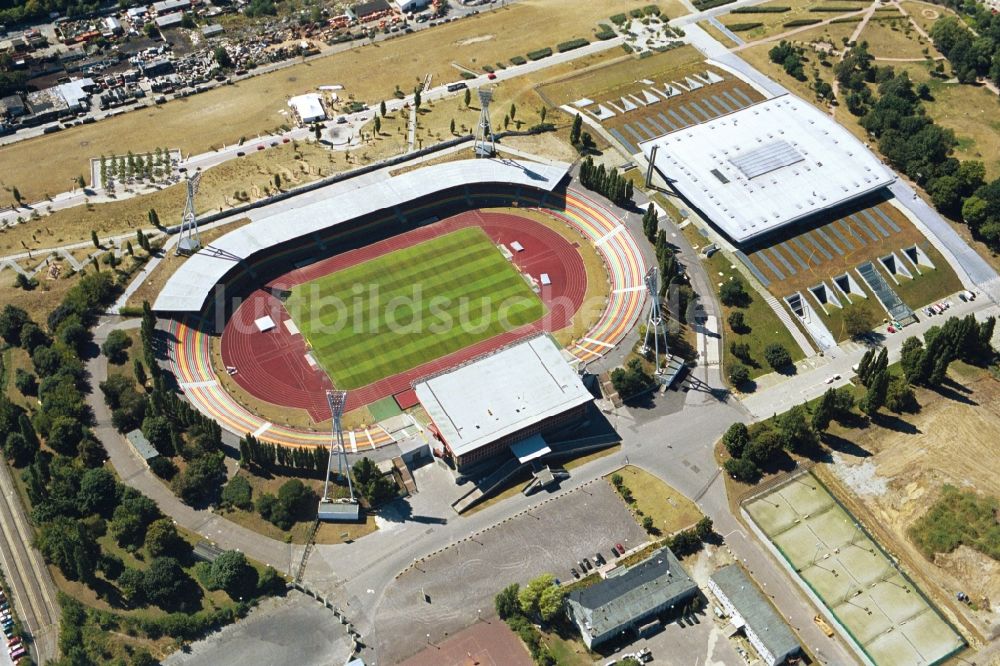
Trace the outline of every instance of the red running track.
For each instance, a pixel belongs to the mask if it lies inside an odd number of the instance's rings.
[[[513,261],[517,268],[538,282],[540,273],[547,273],[553,284],[541,288],[539,295],[549,311],[540,321],[498,335],[414,368],[351,391],[348,395],[348,411],[408,389],[420,377],[442,371],[536,333],[557,331],[568,325],[583,303],[587,286],[587,275],[582,259],[572,243],[556,232],[533,220],[515,215],[470,211],[291,271],[252,293],[228,321],[221,338],[222,359],[226,366],[236,368],[233,378],[244,390],[261,400],[280,406],[305,409],[316,423],[328,417],[325,390],[333,388],[331,380],[321,369],[311,366],[306,357],[307,349],[303,335],[289,333],[284,322],[290,319],[281,301],[271,294],[271,289],[287,289],[346,268],[465,227],[480,226],[494,242],[510,248],[512,241],[518,241],[525,249],[514,254]],[[266,314],[278,325],[270,331],[260,332],[253,323]]]

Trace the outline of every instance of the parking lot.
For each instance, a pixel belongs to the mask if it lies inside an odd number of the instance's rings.
[[[244,619],[192,644],[190,650],[177,651],[163,662],[170,666],[185,664],[210,664],[214,666],[244,666],[248,664],[291,664],[312,665],[346,663],[351,653],[351,645],[345,628],[331,611],[309,596],[293,591],[284,597],[265,600]]]
[[[396,663],[414,654],[431,642],[442,640],[482,618],[493,621],[493,596],[512,581],[523,584],[533,577],[547,572],[564,581],[573,579],[570,571],[584,556],[593,561],[596,551],[611,560],[611,547],[618,542],[630,549],[647,541],[647,535],[636,523],[612,488],[604,480],[598,480],[553,498],[426,558],[407,570],[388,587],[376,614],[373,631],[365,639],[376,647],[380,663]]]

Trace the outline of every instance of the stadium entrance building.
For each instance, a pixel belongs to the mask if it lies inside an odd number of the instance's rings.
[[[544,334],[517,343],[453,369],[417,382],[414,387],[418,399],[430,417],[432,432],[443,448],[444,455],[452,460],[459,471],[511,452],[523,463],[549,453],[543,436],[581,419],[593,397],[585,387],[577,371],[567,363],[553,340]]]

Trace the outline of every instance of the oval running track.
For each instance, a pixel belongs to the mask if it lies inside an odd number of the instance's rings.
[[[557,211],[544,207],[544,200],[536,200],[540,211],[576,229],[593,244],[605,263],[610,282],[608,302],[601,317],[586,335],[573,343],[567,350],[583,363],[598,359],[611,351],[633,327],[641,312],[645,299],[644,262],[634,239],[618,216],[607,207],[575,188],[566,192],[565,209]],[[327,446],[330,440],[330,433],[298,429],[271,423],[249,411],[220,385],[210,359],[210,336],[182,321],[171,320],[168,330],[173,342],[168,346],[170,368],[191,404],[202,413],[218,421],[223,428],[239,436],[251,433],[263,441],[288,446]],[[379,426],[349,432],[345,443],[352,452],[370,450],[394,441],[391,435]]]

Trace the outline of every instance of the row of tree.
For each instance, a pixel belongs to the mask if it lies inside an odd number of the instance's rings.
[[[633,199],[634,189],[633,183],[619,174],[617,170],[613,168],[609,170],[602,164],[595,166],[592,157],[588,156],[581,164],[579,175],[580,181],[586,188],[599,193],[617,205],[624,206],[630,203]]]
[[[936,21],[929,32],[935,47],[947,57],[954,74],[961,84],[975,83],[978,77],[986,77],[995,85],[1000,85],[1000,18],[981,3],[976,3],[970,8],[966,2],[958,3],[946,1],[942,3],[968,15],[968,24],[952,16],[946,16]]]

